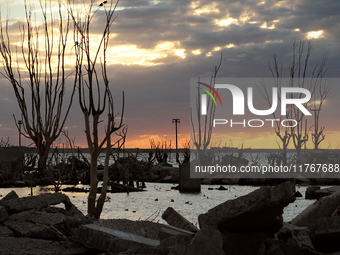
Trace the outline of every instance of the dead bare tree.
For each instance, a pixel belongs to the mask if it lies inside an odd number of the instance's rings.
[[[323,80],[324,75],[327,70],[325,69],[326,57],[322,58],[321,62],[313,67],[310,72],[309,63],[311,54],[313,50],[311,42],[309,41],[306,48],[305,41],[300,41],[298,44],[294,41],[292,49],[292,60],[288,69],[289,73],[289,87],[295,87],[304,88],[310,91],[312,98],[320,97],[319,101],[325,102],[324,101],[329,91],[329,85],[325,84]],[[290,140],[292,140],[297,154],[297,161],[300,161],[301,154],[301,150],[308,140],[308,124],[304,114],[294,105],[288,105],[286,110],[287,116],[281,116],[276,123],[275,132],[280,139],[283,146],[283,155],[284,153],[283,163],[286,163],[286,150]],[[269,67],[274,80],[274,86],[278,88],[278,99],[281,103],[281,95],[280,93],[282,85],[281,83],[283,78],[282,67],[279,63],[276,54],[273,57],[273,63]],[[315,110],[315,125],[314,134],[312,134],[313,142],[317,141],[320,143],[324,138],[322,138],[323,129],[319,130],[318,123],[322,102],[319,106],[320,108]],[[294,119],[296,122],[296,126],[291,120],[289,123],[290,128],[285,128],[285,130],[281,130],[280,124],[283,117],[287,119]],[[261,94],[271,106],[271,100],[265,87],[262,85]],[[296,94],[290,93],[289,98],[301,98],[302,94],[300,93]],[[308,102],[304,104],[305,108],[314,111],[310,108],[314,103]],[[274,112],[273,114],[274,119],[278,119]]]
[[[38,164],[39,173],[43,174],[45,170],[50,147],[60,134],[64,126],[72,104],[73,97],[75,90],[75,86],[71,87],[70,98],[65,106],[66,80],[69,74],[65,70],[65,59],[70,21],[69,16],[65,17],[62,14],[62,6],[59,2],[58,9],[58,15],[54,18],[51,3],[41,1],[40,6],[41,20],[35,17],[36,13],[32,6],[25,2],[25,22],[20,24],[21,38],[21,45],[16,48],[16,52],[12,52],[11,46],[15,43],[9,32],[9,22],[1,23],[0,38],[0,50],[4,70],[1,74],[12,84],[22,117],[23,130],[21,132],[14,115],[15,122],[19,131],[23,135],[33,141],[38,150],[39,157]]]
[[[275,112],[272,113],[274,119],[280,121],[275,121],[275,125],[274,129],[276,134],[279,138],[282,145],[282,162],[285,165],[287,162],[287,150],[291,137],[292,137],[290,132],[289,127],[281,128],[281,122],[284,118],[289,119],[292,114],[291,109],[287,109],[286,116],[280,115],[279,119]],[[278,62],[276,53],[273,57],[273,63],[268,65],[272,75],[274,82],[274,87],[276,87],[278,92],[278,101],[280,105],[281,99],[282,77],[283,79],[282,70],[282,66]],[[272,106],[273,101],[268,92],[264,82],[262,82],[262,86],[258,89],[263,98],[268,102],[269,106]],[[278,142],[279,148],[281,146]]]
[[[318,149],[320,144],[325,138],[325,136],[324,131],[325,127],[319,126],[320,114],[323,105],[329,93],[331,87],[329,82],[323,82],[317,85],[318,88],[315,94],[316,94],[314,101],[313,100],[311,111],[314,112],[314,125],[309,128],[312,130],[311,136],[312,134],[312,141],[314,145],[314,149]]]
[[[88,198],[88,215],[92,217],[99,218],[101,214],[107,191],[109,159],[112,147],[119,142],[119,148],[124,145],[127,130],[123,123],[124,105],[124,92],[123,97],[122,110],[117,125],[116,121],[119,117],[115,114],[113,96],[112,96],[107,75],[107,49],[109,45],[110,33],[110,29],[115,19],[115,12],[118,2],[104,2],[96,8],[94,4],[94,0],[91,0],[91,3],[82,9],[88,10],[84,12],[74,9],[72,4],[68,4],[68,10],[74,25],[74,47],[76,58],[76,78],[79,95],[79,104],[84,116],[85,124],[85,132],[91,158],[90,169],[90,190]],[[96,47],[92,46],[91,39],[93,36],[90,31],[91,26],[94,16],[98,13],[104,14],[105,20],[100,38]],[[103,185],[101,193],[96,204],[98,178],[97,180],[97,163],[99,154],[104,150],[104,145],[106,145],[106,154],[104,166],[104,170]],[[99,139],[99,131],[100,117],[105,111],[108,115],[106,130],[102,140]],[[117,135],[120,137],[115,144],[111,144],[111,135],[120,130],[121,132]],[[89,123],[92,122],[92,127]]]
[[[307,44],[307,49],[305,50],[305,41],[300,41],[297,50],[297,46],[295,42],[293,44],[293,58],[291,64],[289,68],[290,80],[290,86],[294,88],[294,86],[308,89],[311,93],[312,99],[315,94],[316,90],[319,89],[323,90],[323,79],[324,75],[327,70],[325,69],[326,57],[322,58],[320,64],[316,64],[312,70],[311,74],[308,76],[308,69],[309,59],[313,49],[312,45],[310,41]],[[297,125],[295,127],[291,127],[291,134],[294,145],[296,149],[297,155],[297,161],[300,161],[301,154],[301,150],[303,146],[308,141],[307,124],[307,120],[304,119],[304,115],[298,108],[291,105],[292,117],[297,121]],[[311,104],[310,102],[305,104],[305,107],[310,109]],[[301,94],[296,97],[301,98]]]
[[[201,100],[199,88],[197,92],[196,105],[196,122],[194,121],[193,116],[192,110],[190,107],[190,112],[192,131],[192,141],[195,148],[197,149],[199,158],[201,160],[205,160],[206,151],[211,142],[211,138],[213,126],[213,121],[215,113],[215,105],[212,101],[210,97],[208,98],[207,103],[207,114],[203,116],[201,114]],[[210,79],[210,86],[214,86],[216,77],[220,68],[222,61],[223,54],[221,53],[219,64],[215,66]],[[197,129],[196,131],[195,126]]]

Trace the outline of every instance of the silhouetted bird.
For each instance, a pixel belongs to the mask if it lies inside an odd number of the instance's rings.
[[[100,7],[103,6],[103,3],[100,3],[99,7],[100,5]]]
[[[158,201],[158,198],[157,198],[153,201]]]
[[[106,4],[107,2],[108,1],[104,1],[103,4]]]

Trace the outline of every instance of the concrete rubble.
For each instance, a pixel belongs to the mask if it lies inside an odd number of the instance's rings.
[[[294,186],[292,182],[286,182],[273,187],[263,187],[248,194],[233,200],[229,200],[209,210],[206,214],[199,215],[198,220],[201,229],[205,225],[213,226],[219,229],[231,231],[238,231],[242,230],[251,231],[260,231],[272,228],[277,230],[282,227],[282,221],[281,217],[283,212],[283,208],[290,203],[295,201],[294,192]]]
[[[92,222],[88,219],[74,206],[66,195],[58,193],[19,198],[16,193],[13,191],[0,200],[0,255],[3,254],[64,254],[70,255],[77,254],[84,254],[88,251],[84,246],[73,241],[75,234],[80,226]],[[51,206],[60,204],[64,204],[65,209]]]
[[[200,230],[171,207],[168,207],[164,213],[162,214],[162,218],[170,225],[175,227],[183,229],[188,231],[195,232],[195,233],[199,231]]]
[[[14,192],[0,200],[0,247],[6,247],[0,250],[0,254],[104,254],[189,255],[199,254],[236,255],[241,254],[272,255],[301,254],[305,255],[340,254],[340,217],[339,213],[340,201],[340,189],[332,188],[325,191],[323,196],[289,223],[283,221],[282,215],[284,207],[295,201],[294,192],[294,184],[288,181],[274,186],[262,187],[244,196],[224,202],[202,214],[198,216],[199,228],[196,227],[172,207],[167,208],[161,217],[170,225],[147,221],[135,221],[124,219],[103,219],[96,221],[87,218],[72,204],[67,196],[59,193],[20,198]],[[51,206],[63,203],[65,208]]]
[[[340,204],[340,188],[329,196],[325,196],[321,198],[301,212],[301,213],[292,220],[291,223],[297,226],[311,227],[316,222],[321,218],[327,217],[331,217],[333,213],[337,208]]]

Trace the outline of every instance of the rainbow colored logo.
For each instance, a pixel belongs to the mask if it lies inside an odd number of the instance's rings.
[[[211,90],[217,97],[218,98],[221,105],[222,107],[222,102],[220,97],[216,90],[214,88],[207,84],[201,82],[197,82],[197,83],[205,86]],[[206,89],[200,87],[196,87],[204,91],[211,97],[215,104],[216,107],[217,105],[215,98],[211,92],[210,92]]]

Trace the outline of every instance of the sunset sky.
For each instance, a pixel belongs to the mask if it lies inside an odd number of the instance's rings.
[[[108,54],[108,71],[110,84],[116,103],[116,112],[120,111],[122,99],[121,95],[124,90],[126,103],[124,123],[128,126],[126,148],[149,148],[149,139],[157,141],[166,140],[175,146],[175,125],[171,120],[175,118],[181,119],[178,125],[180,148],[184,141],[190,139],[190,120],[189,116],[190,98],[190,78],[209,78],[214,68],[218,64],[222,51],[223,58],[218,77],[237,78],[262,78],[271,77],[268,64],[276,53],[283,67],[283,72],[288,76],[288,67],[292,57],[292,45],[294,41],[311,40],[314,50],[310,58],[310,69],[322,60],[323,56],[327,57],[326,65],[327,69],[326,77],[332,81],[333,86],[324,106],[320,124],[325,127],[326,140],[321,143],[322,148],[340,148],[338,115],[340,107],[338,100],[340,89],[337,81],[340,76],[340,2],[336,0],[289,0],[285,1],[273,0],[259,2],[250,0],[192,1],[169,0],[165,1],[129,0],[121,0],[118,5],[117,17],[111,29],[112,34]],[[12,87],[6,79],[0,76],[0,110],[0,138],[9,138],[12,144],[18,145],[18,132],[14,124],[13,113],[19,119],[20,113]],[[236,146],[244,142],[244,147],[259,148],[277,148],[274,129],[260,131],[246,130],[229,131],[223,136],[214,135],[214,145],[219,143]],[[10,18],[11,44],[16,45],[18,39],[19,24],[24,18],[24,0],[0,0],[1,19]],[[77,145],[85,146],[84,120],[76,97],[65,127]],[[94,43],[98,38],[96,32],[102,23],[104,8],[99,8],[94,20]],[[66,143],[66,139],[62,136],[56,143]],[[23,145],[29,145],[31,141],[23,138]]]

